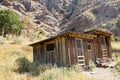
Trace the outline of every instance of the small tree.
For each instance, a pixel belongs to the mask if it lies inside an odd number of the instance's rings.
[[[20,19],[18,14],[12,10],[6,9],[4,10],[0,10],[0,31],[3,36],[6,37],[6,34],[12,34],[19,35],[20,34],[22,21]]]

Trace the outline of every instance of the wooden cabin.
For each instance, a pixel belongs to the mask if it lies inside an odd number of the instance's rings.
[[[111,38],[112,33],[106,31],[96,30],[98,29],[94,29],[92,30],[86,31],[85,34],[95,35],[96,37],[95,43],[96,49],[95,48],[96,52],[96,58],[102,58],[100,59],[105,58],[111,58],[112,57],[111,48],[111,41],[110,36]]]
[[[111,33],[103,31],[97,30],[91,30],[84,32],[86,33],[75,32],[72,28],[72,31],[66,31],[62,33],[58,34],[58,35],[48,39],[31,44],[29,45],[33,47],[33,58],[35,63],[45,64],[48,63],[55,64],[59,66],[70,66],[75,64],[84,65],[89,65],[89,61],[91,60],[95,62],[96,62],[96,58],[101,58],[106,57],[111,58],[111,48],[110,39]]]
[[[33,58],[35,63],[39,63],[42,64],[48,63],[55,64],[59,66],[70,66],[74,64],[85,65],[87,65],[88,64],[90,59],[93,60],[95,60],[95,45],[94,47],[95,42],[94,40],[96,36],[85,34],[78,33],[74,32],[65,32],[67,33],[63,33],[51,38],[41,41],[31,44],[29,45],[33,47],[33,56],[34,56]]]

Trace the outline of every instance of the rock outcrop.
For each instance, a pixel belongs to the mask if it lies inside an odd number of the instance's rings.
[[[69,29],[67,28],[73,26],[80,27],[82,31],[83,30],[95,27],[97,26],[97,28],[106,29],[110,31],[117,32],[119,32],[118,25],[119,21],[116,21],[116,20],[120,14],[120,0],[16,0],[18,1],[10,0],[5,0],[1,3],[4,5],[0,5],[0,6],[2,10],[2,6],[6,6],[6,8],[8,8],[12,9],[16,11],[17,10],[19,14],[23,16],[23,17],[26,16],[29,18],[30,23],[32,23],[35,28],[37,26],[41,27],[41,24],[44,30],[51,33],[53,32],[54,34],[58,32],[59,29],[63,30],[64,29]]]
[[[20,4],[22,3],[15,3],[17,2],[13,3],[13,8],[18,11],[24,14],[25,14],[26,9],[25,9],[24,5]]]
[[[13,4],[8,0],[3,0],[2,3],[3,5],[7,6],[11,6]]]

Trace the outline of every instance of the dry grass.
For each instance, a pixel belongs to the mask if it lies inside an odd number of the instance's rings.
[[[111,44],[113,52],[114,51],[120,51],[120,42],[113,42]]]
[[[9,41],[5,41],[5,43],[1,45],[0,46],[0,79],[3,80],[79,80],[77,79],[82,80],[94,80],[93,78],[87,77],[80,72],[76,71],[76,69],[70,70],[69,70],[66,68],[60,68],[54,67],[50,68],[49,64],[48,67],[47,65],[45,70],[43,67],[45,67],[45,66],[41,66],[41,65],[38,67],[40,74],[36,75],[38,76],[33,76],[29,73],[19,74],[21,73],[14,72],[15,65],[13,64],[15,64],[15,60],[21,57],[25,57],[31,64],[33,59],[32,52],[32,48],[27,45],[31,42],[29,42],[29,39],[26,39],[22,37],[20,37],[21,39],[21,43],[17,44],[18,43],[14,44],[10,44],[14,41],[11,39]],[[120,50],[120,42],[112,42],[112,49],[116,50]]]
[[[77,79],[82,80],[93,80],[93,78],[86,77],[86,76],[79,72],[76,72],[76,70],[68,70],[65,68],[61,68],[53,67],[50,69],[45,69],[45,71],[41,73],[41,70],[44,68],[40,68],[40,65],[38,68],[40,72],[40,74],[36,76],[32,76],[31,73],[27,73],[21,74],[16,72],[15,73],[13,69],[15,68],[15,63],[16,59],[20,58],[21,57],[25,57],[31,64],[33,59],[33,58],[32,54],[33,56],[32,52],[32,48],[27,45],[30,43],[29,40],[22,37],[20,37],[21,39],[21,43],[17,44],[18,43],[12,44],[10,44],[14,41],[11,39],[10,38],[8,42],[7,40],[4,44],[0,45],[0,80],[79,80]],[[48,65],[47,67],[49,67]]]
[[[112,42],[111,47],[112,45],[112,51],[114,51],[112,56],[113,58],[116,62],[116,64],[113,70],[115,76],[119,77],[120,79],[120,42]]]

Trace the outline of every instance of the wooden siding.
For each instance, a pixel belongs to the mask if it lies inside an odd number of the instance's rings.
[[[36,63],[45,64],[47,63],[56,64],[59,66],[70,66],[75,64],[82,63],[85,65],[89,65],[89,61],[91,60],[95,62],[96,58],[103,58],[102,42],[102,38],[101,37],[105,35],[98,35],[98,34],[96,35],[97,37],[85,35],[83,34],[78,34],[70,33],[68,34],[54,38],[50,40],[48,40],[48,39],[40,43],[40,42],[34,44],[34,46],[32,43],[33,49],[33,54],[34,60],[32,60]],[[111,58],[111,50],[110,37],[106,36],[105,37],[106,45],[107,55],[108,55],[107,57]],[[48,44],[54,44],[54,50],[50,51],[46,51],[48,50],[46,48]],[[81,40],[81,50],[80,48],[78,49],[76,40],[79,39]],[[84,56],[79,56],[80,52],[79,54],[80,49],[81,51],[83,55]],[[88,43],[89,44],[91,48],[89,51],[88,47]],[[80,60],[81,59],[83,60]]]
[[[80,49],[82,49],[82,53],[84,57],[83,56],[84,64],[84,65],[88,64],[89,60],[88,58],[89,56],[88,57],[87,46],[87,42],[88,40],[86,39],[78,38],[71,36],[67,37],[62,37],[54,41],[44,43],[40,44],[38,44],[34,45],[33,50],[34,62],[37,63],[43,64],[46,63],[57,64],[59,66],[70,66],[76,64],[80,63],[79,62],[78,57],[79,59],[78,53],[76,39],[81,39],[82,43],[81,44],[82,48]],[[46,48],[47,44],[51,44],[52,42],[55,46],[53,51],[47,51]]]

